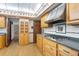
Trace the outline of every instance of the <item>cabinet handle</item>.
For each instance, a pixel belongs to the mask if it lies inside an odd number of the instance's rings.
[[[69,53],[69,52],[63,49],[64,52]]]

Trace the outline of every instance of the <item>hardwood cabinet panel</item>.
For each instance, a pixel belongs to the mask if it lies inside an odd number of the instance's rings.
[[[55,42],[51,41],[46,38],[44,38],[43,41],[43,55],[48,56],[56,56],[57,54],[57,50],[56,46],[57,44]]]
[[[67,3],[66,6],[66,18],[67,24],[79,24],[79,3]]]
[[[42,53],[43,50],[43,40],[41,35],[39,34],[37,34],[37,46]]]
[[[5,46],[6,36],[4,35],[0,35],[0,48],[6,47]]]
[[[48,24],[45,23],[46,19],[47,19],[48,13],[44,15],[41,17],[41,27],[43,28],[48,27]]]
[[[5,28],[6,24],[6,21],[4,16],[0,16],[0,28]]]
[[[78,20],[79,18],[79,3],[72,3],[70,4],[69,5],[69,10],[70,20]]]
[[[35,26],[31,27],[33,28],[33,42],[36,43],[37,38],[37,34],[41,33],[41,22],[39,21],[34,21],[33,24]]]

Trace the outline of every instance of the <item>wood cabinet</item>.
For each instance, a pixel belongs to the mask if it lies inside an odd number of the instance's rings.
[[[78,52],[69,48],[59,44],[58,47],[58,56],[78,56]]]
[[[48,27],[48,24],[45,23],[46,19],[47,19],[48,13],[44,15],[41,17],[41,27],[44,28]]]
[[[42,53],[43,49],[43,40],[41,34],[37,34],[37,44],[36,42],[37,46]]]
[[[0,48],[6,47],[5,46],[6,37],[5,34],[1,34],[3,35],[0,35]]]
[[[5,28],[6,24],[5,17],[4,16],[0,16],[0,28]]]
[[[66,20],[67,24],[79,24],[79,3],[67,3],[66,6]]]
[[[33,42],[36,43],[37,38],[37,34],[40,33],[41,33],[41,22],[39,21],[34,21],[33,25],[34,23],[33,30],[34,31],[33,34],[34,34],[33,37]]]
[[[48,38],[43,38],[43,55],[48,56],[56,56],[57,54],[57,44],[56,43],[52,41],[47,39]]]
[[[29,36],[28,31],[28,21],[26,19],[22,19],[20,20],[19,21],[19,44],[24,45],[28,44],[29,43],[28,34]]]

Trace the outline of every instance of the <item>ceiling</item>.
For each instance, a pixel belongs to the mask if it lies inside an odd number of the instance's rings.
[[[48,8],[46,7],[50,7],[49,6],[53,4],[51,3],[0,3],[0,9],[5,10],[5,11],[10,10],[7,12],[14,11],[15,11],[19,13],[27,13],[29,17],[30,16],[37,16],[42,12]]]
[[[31,13],[35,12],[36,11],[41,7],[42,3],[0,3],[0,8],[2,9],[11,10],[18,11],[22,11],[27,12],[27,11]],[[3,6],[3,7],[2,8],[2,6]]]

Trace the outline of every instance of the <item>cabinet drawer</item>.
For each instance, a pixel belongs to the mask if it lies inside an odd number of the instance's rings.
[[[63,52],[65,54],[72,56],[77,56],[78,54],[78,52],[69,48],[62,45],[58,45],[58,50]]]

